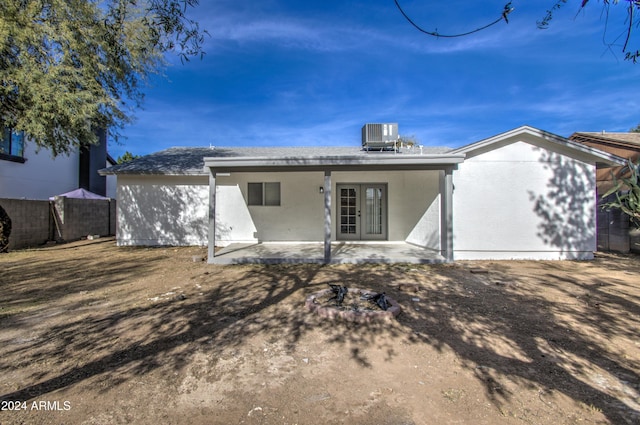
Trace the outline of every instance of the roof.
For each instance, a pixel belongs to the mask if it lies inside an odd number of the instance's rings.
[[[141,157],[128,162],[110,167],[99,171],[100,175],[121,174],[141,174],[192,175],[205,174],[203,167],[203,158],[211,153],[211,148],[172,148]]]
[[[640,133],[634,132],[601,132],[576,132],[568,138],[582,143],[588,142],[629,148],[637,150],[640,150]]]
[[[106,160],[109,165],[112,166],[116,165],[117,163],[117,161],[107,152],[106,156]]]
[[[422,147],[422,153],[418,147],[411,149],[404,148],[401,153],[366,152],[359,147],[242,147],[235,148],[224,147],[174,147],[159,152],[144,156],[129,162],[101,170],[100,175],[120,174],[179,175],[206,175],[205,164],[205,158],[210,162],[223,161],[228,167],[233,162],[237,166],[247,161],[256,162],[278,161],[292,163],[300,163],[321,162],[328,163],[335,162],[349,158],[360,163],[384,160],[389,161],[400,158],[415,159],[440,158],[447,155],[452,149],[439,147]],[[458,162],[462,162],[463,156],[458,156]]]
[[[361,147],[192,147],[175,147],[141,157],[127,163],[100,170],[100,175],[207,175],[207,167],[211,167],[220,172],[228,172],[232,170],[255,171],[276,171],[359,169],[441,169],[463,162],[466,157],[471,157],[513,142],[517,140],[525,140],[533,144],[539,143],[541,139],[555,146],[559,151],[581,157],[608,166],[626,164],[623,158],[530,126],[522,126],[517,128],[457,149],[438,147],[414,147],[413,149],[403,148],[400,153],[388,152],[363,151]]]
[[[543,140],[547,143],[553,145],[561,151],[574,153],[591,160],[599,164],[603,164],[608,166],[621,165],[626,163],[625,159],[601,150],[576,142],[555,134],[529,126],[525,125],[483,140],[453,150],[451,153],[464,154],[469,157],[497,148],[521,139],[531,142],[535,140]]]

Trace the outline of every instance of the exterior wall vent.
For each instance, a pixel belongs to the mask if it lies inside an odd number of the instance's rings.
[[[365,124],[362,128],[362,147],[366,150],[394,150],[396,141],[398,140],[398,123],[387,123],[381,124],[371,123],[369,124]]]

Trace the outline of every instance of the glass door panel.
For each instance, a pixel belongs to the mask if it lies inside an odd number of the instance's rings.
[[[386,194],[386,184],[362,184],[344,185],[338,184],[337,188],[338,198],[338,232],[337,239],[342,240],[383,240],[387,239]]]
[[[359,209],[359,199],[358,192],[359,188],[356,186],[338,186],[339,204],[339,230],[338,235],[339,239],[359,239],[359,220],[360,216]]]
[[[366,240],[373,240],[386,239],[386,212],[385,185],[368,185],[362,185],[362,191],[363,203],[365,206],[363,213],[364,217],[364,227],[362,231],[361,239]]]
[[[382,188],[376,188],[368,187],[365,191],[365,198],[366,210],[365,214],[366,220],[366,233],[371,234],[382,234],[382,210],[381,206],[382,196]]]

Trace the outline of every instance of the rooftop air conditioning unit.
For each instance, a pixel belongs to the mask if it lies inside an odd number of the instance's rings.
[[[371,123],[372,124],[365,124],[362,128],[362,147],[366,150],[395,150],[395,143],[398,139],[398,123],[375,124]]]

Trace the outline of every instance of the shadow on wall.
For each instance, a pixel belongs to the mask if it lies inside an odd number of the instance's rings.
[[[208,239],[208,216],[209,212],[208,185],[140,185],[132,184],[121,186],[119,194],[121,200],[118,204],[118,224],[117,239],[119,245],[162,245],[185,246],[206,246]],[[229,230],[218,221],[215,234],[223,236],[229,234]]]
[[[596,248],[595,191],[595,169],[590,165],[553,152],[542,150],[539,161],[545,164],[544,168],[551,171],[551,175],[547,183],[547,193],[537,193],[529,191],[530,200],[534,202],[534,211],[540,218],[537,235],[545,244],[559,249],[562,254],[572,258],[581,258],[584,253],[592,253]]]
[[[425,208],[420,217],[416,222],[414,226],[411,230],[405,241],[412,244],[435,250],[440,250],[441,237],[440,224],[440,196],[438,193]]]
[[[253,218],[240,188],[238,184],[227,184],[223,183],[216,186],[216,196],[218,201],[216,205],[216,244],[221,246],[234,241],[257,241],[256,237],[257,229]]]

